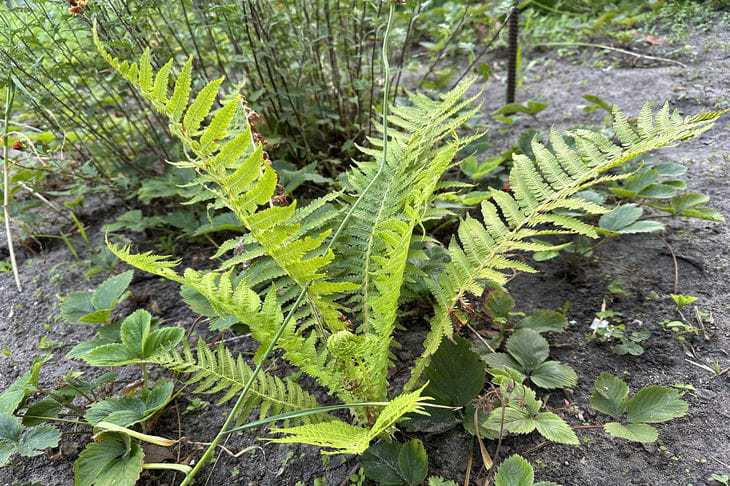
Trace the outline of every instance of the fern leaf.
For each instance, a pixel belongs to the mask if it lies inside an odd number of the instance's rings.
[[[195,386],[192,393],[209,395],[222,394],[216,404],[223,405],[238,395],[254,372],[240,355],[234,357],[226,347],[220,344],[215,350],[210,350],[203,340],[199,340],[194,354],[187,343],[182,352],[172,351],[152,357],[153,362],[172,371],[190,375],[185,383]],[[284,379],[262,372],[255,381],[237,420],[239,422],[246,420],[254,408],[259,407],[259,418],[295,411],[310,409],[318,406],[317,400],[290,379]],[[321,416],[313,415],[298,419],[306,422],[321,420]]]
[[[208,115],[215,100],[220,86],[224,78],[219,78],[206,84],[204,88],[198,92],[194,100],[187,110],[183,119],[183,127],[189,133],[193,133],[197,132],[204,118]]]
[[[170,59],[158,72],[155,76],[155,79],[152,91],[152,99],[154,103],[161,106],[165,106],[168,102],[167,96],[168,92],[169,78],[173,63],[173,59]]]
[[[182,116],[185,109],[188,103],[191,89],[192,77],[192,57],[189,57],[182,69],[175,82],[172,95],[167,105],[166,112],[172,122],[178,122]]]
[[[412,392],[403,394],[390,401],[383,409],[370,429],[351,425],[340,420],[336,420],[292,427],[272,428],[271,432],[275,434],[284,434],[284,437],[272,438],[267,440],[276,443],[301,443],[313,445],[323,448],[322,454],[362,454],[369,446],[371,441],[390,430],[403,416],[412,413],[427,415],[422,404],[432,398],[420,396],[424,388]]]
[[[468,217],[461,222],[458,234],[462,243],[452,242],[449,248],[451,259],[442,273],[429,284],[436,301],[430,332],[424,343],[425,350],[417,362],[406,389],[412,389],[418,384],[422,372],[444,337],[452,335],[451,315],[462,297],[468,293],[479,295],[487,285],[503,285],[506,281],[505,271],[532,271],[531,267],[505,257],[517,251],[540,251],[544,244],[530,239],[536,236],[559,233],[597,237],[596,230],[576,217],[555,213],[564,208],[594,214],[605,212],[604,208],[585,201],[577,193],[595,183],[622,176],[603,176],[606,172],[647,152],[695,137],[708,130],[721,114],[715,113],[683,119],[669,115],[666,105],[654,118],[645,107],[640,116],[638,131],[631,127],[626,116],[617,109],[613,110],[613,126],[621,145],[614,144],[602,134],[579,129],[571,133],[576,142],[574,150],[567,144],[563,136],[552,130],[550,136],[552,151],[533,140],[536,161],[521,155],[516,156],[509,178],[515,197],[502,191],[492,191],[492,201],[482,204],[483,227]]]

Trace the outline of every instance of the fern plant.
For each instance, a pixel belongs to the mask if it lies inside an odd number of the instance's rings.
[[[517,154],[510,175],[511,193],[493,190],[481,206],[481,220],[467,215],[448,247],[449,260],[427,280],[434,297],[434,313],[422,356],[418,359],[404,393],[391,399],[388,372],[405,281],[414,274],[408,262],[445,173],[454,163],[457,152],[476,138],[456,135],[477,112],[476,96],[467,96],[472,83],[469,79],[436,100],[413,94],[407,106],[384,106],[384,119],[377,137],[361,150],[368,158],[346,174],[344,193],[325,217],[312,217],[316,209],[332,206],[332,196],[298,209],[296,202],[282,203],[276,193],[277,175],[240,114],[240,98],[232,95],[211,115],[222,80],[210,81],[190,102],[192,60],[188,60],[175,80],[172,95],[168,96],[172,60],[153,73],[149,50],[133,65],[108,55],[97,36],[97,45],[103,57],[170,121],[170,129],[184,144],[191,158],[177,164],[197,171],[197,183],[215,196],[212,206],[229,208],[247,234],[240,240],[223,245],[228,249],[243,242],[245,248],[225,270],[177,272],[178,260],[149,253],[134,254],[129,247],[108,246],[120,259],[137,268],[177,282],[206,304],[212,315],[246,325],[260,345],[254,371],[223,348],[215,352],[199,344],[197,358],[190,349],[148,359],[173,370],[193,373],[199,392],[224,392],[222,403],[241,392],[222,430],[226,430],[232,415],[241,421],[253,407],[260,405],[260,415],[313,406],[314,400],[293,383],[260,374],[262,362],[275,347],[290,362],[346,403],[364,402],[372,405],[354,408],[355,425],[330,416],[292,427],[273,429],[275,442],[314,444],[334,453],[363,453],[374,438],[390,430],[405,413],[423,412],[422,373],[444,338],[453,336],[452,318],[467,294],[479,295],[487,288],[505,285],[508,272],[536,271],[518,258],[518,252],[546,251],[554,247],[535,238],[559,234],[598,235],[595,228],[564,211],[601,214],[608,210],[577,195],[593,185],[622,178],[608,171],[649,151],[697,136],[712,126],[718,112],[683,119],[666,106],[655,115],[645,106],[635,128],[619,110],[613,110],[618,144],[597,133],[581,130],[563,134],[551,132],[551,150],[535,139],[532,144],[535,159]]]

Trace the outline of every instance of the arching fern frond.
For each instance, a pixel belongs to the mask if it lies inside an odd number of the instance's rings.
[[[168,117],[171,132],[181,140],[195,160],[177,165],[195,169],[199,174],[198,183],[203,184],[217,196],[217,205],[229,209],[262,249],[299,288],[306,291],[307,301],[320,328],[335,332],[345,329],[337,300],[341,293],[356,288],[356,284],[344,281],[335,282],[328,279],[324,270],[335,258],[332,250],[323,253],[322,246],[329,234],[329,229],[315,234],[302,234],[302,223],[296,219],[296,202],[281,206],[272,204],[278,181],[277,174],[265,158],[262,146],[253,142],[250,126],[240,131],[232,124],[241,101],[239,96],[235,96],[212,114],[210,124],[203,123],[210,113],[217,96],[222,79],[211,81],[190,101],[192,60],[188,60],[175,81],[172,96],[166,98],[171,69],[170,61],[155,75],[153,83],[150,50],[145,51],[139,65],[116,59],[107,51],[94,30],[94,39],[99,51],[106,61],[136,88],[159,111]]]
[[[198,340],[195,354],[186,342],[182,352],[172,351],[156,355],[150,361],[172,371],[189,374],[186,384],[193,385],[192,392],[212,395],[221,394],[216,404],[221,405],[233,400],[243,388],[253,372],[241,355],[235,357],[225,346],[220,345],[214,350],[209,349],[203,340]],[[239,423],[245,421],[257,406],[259,418],[318,407],[318,403],[316,399],[291,380],[287,378],[283,379],[266,373],[260,373],[254,383],[237,419]],[[306,423],[320,420],[322,416],[310,415],[299,419]]]
[[[507,280],[507,272],[535,272],[531,266],[513,258],[517,251],[549,251],[550,246],[532,238],[557,233],[597,237],[596,229],[575,217],[566,215],[559,210],[581,211],[587,214],[599,214],[607,210],[581,198],[577,193],[591,186],[622,176],[603,175],[608,171],[650,151],[698,136],[708,130],[721,113],[709,113],[682,119],[676,111],[670,115],[667,104],[653,117],[649,106],[643,108],[636,128],[632,127],[623,113],[613,108],[613,125],[618,144],[597,132],[582,130],[570,132],[575,149],[554,129],[550,135],[551,149],[536,140],[531,143],[535,159],[516,154],[509,178],[512,194],[502,191],[493,190],[491,200],[481,203],[482,223],[468,216],[460,223],[457,242],[455,238],[449,246],[450,261],[440,276],[433,279],[430,284],[435,300],[435,314],[431,322],[431,329],[424,342],[424,352],[417,362],[406,389],[411,389],[418,384],[422,372],[444,337],[452,336],[452,316],[465,294],[480,295],[487,285],[504,285]]]

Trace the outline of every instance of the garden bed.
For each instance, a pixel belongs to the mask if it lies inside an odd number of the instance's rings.
[[[695,221],[671,223],[664,236],[625,236],[599,245],[593,257],[577,265],[565,258],[538,265],[542,273],[518,276],[507,286],[525,311],[559,307],[569,301],[569,329],[552,340],[553,354],[576,370],[579,382],[571,394],[551,393],[547,407],[558,410],[576,430],[583,445],[576,447],[547,443],[538,436],[506,439],[501,454],[521,453],[535,466],[536,477],[569,486],[623,484],[648,485],[704,485],[713,473],[730,474],[730,375],[715,376],[687,360],[718,361],[724,370],[730,365],[730,273],[730,232],[726,225]],[[582,94],[597,94],[635,115],[645,100],[660,103],[669,98],[685,114],[730,107],[727,76],[730,71],[730,36],[725,25],[719,24],[708,32],[690,34],[683,66],[627,66],[616,63],[594,68],[597,58],[589,54],[567,60],[545,51],[524,54],[527,59],[545,58],[543,67],[528,71],[518,98],[548,100],[550,105],[533,120],[517,122],[500,142],[501,128],[495,126],[488,136],[494,142],[510,145],[517,128],[566,128],[581,124],[598,125],[601,114],[586,114],[579,108]],[[40,252],[20,254],[22,294],[16,292],[10,272],[0,275],[0,347],[5,351],[0,361],[0,389],[6,388],[40,353],[51,352],[54,358],[43,367],[40,384],[50,385],[79,365],[62,358],[72,345],[93,335],[90,327],[66,325],[58,319],[59,296],[94,285],[83,278],[83,269],[61,243],[54,242]],[[590,428],[601,420],[589,406],[591,387],[600,372],[609,371],[623,378],[633,392],[648,384],[691,385],[684,397],[689,403],[689,415],[660,427],[659,442],[646,446],[610,438],[600,429]],[[251,433],[232,437],[225,446],[233,452],[251,448],[237,459],[223,453],[208,484],[308,484],[322,476],[332,485],[346,480],[357,461],[337,456],[324,461],[315,447],[266,444]],[[659,157],[688,165],[688,188],[711,195],[711,206],[730,217],[730,141],[727,117],[700,139],[659,152]],[[17,461],[9,468],[0,469],[0,484],[64,485],[73,483],[72,464],[86,439],[81,433],[69,436],[55,453]],[[204,405],[182,396],[169,407],[154,426],[155,435],[205,442],[211,439],[227,412],[212,404]],[[472,480],[482,477],[480,456],[471,436],[459,428],[426,436],[431,473],[462,483],[470,453],[474,456]],[[190,330],[196,318],[179,300],[176,285],[137,273],[131,287],[132,297],[121,309],[125,313],[142,306],[167,321]],[[605,300],[608,308],[620,312],[626,322],[651,333],[642,356],[617,356],[606,345],[586,340],[590,325]],[[708,338],[692,339],[693,358],[660,322],[675,318],[674,306],[668,295],[675,292],[675,257],[678,293],[698,296],[697,306],[712,313],[714,322],[705,324]],[[485,87],[485,113],[501,106],[502,85],[495,79]],[[183,463],[200,454],[202,448],[188,444],[172,449],[173,457]],[[181,256],[196,265],[210,250],[187,246]],[[147,475],[144,484],[173,484],[172,473]],[[87,219],[92,242],[102,245],[101,224]],[[239,338],[228,343],[232,351],[253,351],[253,344]],[[407,359],[419,355],[418,346],[405,344],[398,356]],[[416,344],[422,330],[415,329],[399,341]],[[124,368],[120,381],[135,381],[137,371]],[[46,336],[46,350],[38,350],[39,336]],[[279,358],[271,366],[285,366]]]

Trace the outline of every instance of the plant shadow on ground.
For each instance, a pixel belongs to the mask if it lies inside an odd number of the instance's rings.
[[[580,382],[572,394],[552,393],[548,405],[560,409],[568,399],[575,405],[564,414],[572,425],[599,420],[588,404],[592,384],[601,371],[609,371],[623,378],[633,391],[649,384],[691,383],[697,391],[684,396],[691,406],[688,416],[661,428],[659,443],[645,446],[609,438],[601,430],[585,429],[577,431],[583,445],[577,448],[544,443],[538,436],[504,441],[503,454],[520,453],[532,462],[540,479],[557,481],[566,486],[590,484],[708,484],[708,477],[730,462],[728,420],[730,416],[730,392],[727,375],[718,378],[687,362],[681,346],[659,323],[674,316],[670,299],[655,299],[673,292],[674,278],[673,259],[660,238],[626,237],[602,245],[594,257],[577,269],[566,260],[538,266],[545,273],[518,276],[507,286],[526,311],[559,307],[567,300],[572,303],[567,319],[576,322],[552,343],[555,357],[576,369]],[[634,114],[647,99],[658,103],[669,97],[685,113],[727,106],[726,73],[730,71],[728,52],[730,38],[724,26],[716,25],[707,33],[689,35],[696,52],[688,68],[668,67],[595,69],[589,63],[552,59],[534,80],[528,71],[520,97],[550,100],[550,106],[534,120],[516,123],[517,128],[566,128],[579,123],[598,123],[598,115],[586,115],[577,106],[583,93],[610,94],[609,101]],[[92,328],[64,325],[57,320],[58,294],[89,287],[66,249],[58,245],[25,261],[20,273],[26,290],[17,298],[10,273],[0,275],[0,348],[11,351],[0,360],[0,388],[6,388],[41,351],[36,348],[41,334],[65,345],[48,351],[55,355],[42,374],[42,383],[50,385],[70,370],[71,364],[61,357],[75,343],[91,336]],[[699,305],[713,312],[715,325],[707,328],[712,340],[695,340],[695,352],[708,361],[718,360],[728,366],[730,289],[727,279],[729,230],[722,225],[693,221],[670,225],[666,238],[679,258],[679,292],[699,296]],[[324,477],[333,485],[346,479],[356,461],[335,457],[324,463],[316,449],[302,446],[278,446],[256,441],[254,433],[232,437],[225,446],[233,452],[252,448],[236,459],[224,453],[208,484],[292,484]],[[730,216],[730,189],[729,183],[730,141],[726,135],[727,120],[699,140],[661,153],[660,157],[689,164],[689,187],[710,194],[715,208]],[[610,306],[628,318],[640,320],[651,333],[642,358],[613,355],[605,345],[586,342],[585,335],[612,282],[619,279],[628,295],[615,299]],[[30,483],[57,485],[72,483],[72,463],[78,452],[72,439],[53,457],[43,456],[17,461],[12,468],[0,470],[1,484]],[[212,437],[226,412],[212,404],[198,409],[183,397],[157,422],[156,433],[169,437],[184,436],[203,443]],[[137,304],[189,330],[194,324],[194,316],[179,301],[175,284],[140,277],[139,273],[131,288]],[[462,482],[472,438],[458,428],[426,439],[432,473]],[[502,89],[496,81],[486,87],[486,114],[501,104]],[[401,358],[410,359],[421,351],[408,345],[421,339],[416,329],[411,336],[402,336]],[[143,478],[146,484],[169,484],[174,481],[170,473]],[[231,349],[242,352],[253,350],[244,338],[230,343]],[[185,444],[180,451],[180,461],[201,450]],[[125,369],[119,379],[134,381],[136,370]],[[478,458],[470,477],[480,478]],[[100,223],[93,239],[101,242]],[[190,261],[198,249],[187,248]],[[77,435],[78,447],[85,441]]]

